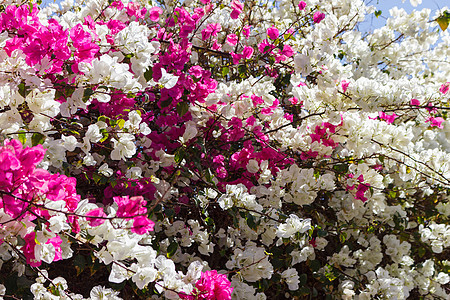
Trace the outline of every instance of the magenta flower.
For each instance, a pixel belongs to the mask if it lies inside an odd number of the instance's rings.
[[[94,209],[86,213],[86,218],[88,221],[90,225],[94,227],[99,226],[105,222],[105,219],[102,218],[107,216],[106,215],[103,210],[104,209],[100,207],[95,209]]]
[[[250,30],[251,30],[249,25],[245,25],[242,30],[242,33],[246,39],[248,39],[250,35]]]
[[[232,11],[230,15],[232,19],[237,19],[242,12],[243,10],[244,4],[237,0],[234,0],[231,4]]]
[[[398,116],[394,113],[391,115],[389,115],[384,112],[379,112],[379,118],[386,121],[387,123],[392,124],[394,121]]]
[[[350,83],[350,82],[345,81],[347,80],[342,80],[341,82],[341,86],[344,92],[344,94],[347,90]]]
[[[279,30],[275,27],[273,26],[267,29],[267,34],[270,39],[275,40],[277,39],[279,35]]]
[[[238,38],[236,34],[230,34],[229,36],[228,34],[226,41],[229,45],[234,46],[237,44],[238,40]]]
[[[215,300],[230,300],[233,289],[230,282],[225,274],[218,274],[216,270],[208,271],[202,273],[201,278],[197,281],[195,286],[196,290],[194,296],[196,296],[196,299]]]
[[[252,56],[254,52],[254,49],[252,47],[246,46],[245,46],[242,52],[242,56],[246,59],[250,59]]]
[[[314,23],[319,23],[325,18],[325,14],[319,11],[318,11],[314,13],[313,18]]]
[[[145,208],[146,202],[142,196],[128,197],[130,196],[124,196],[120,197],[113,197],[114,201],[118,204],[118,209],[116,215],[117,217],[124,218],[131,218],[137,215],[144,214],[147,212],[147,208]]]
[[[128,197],[130,196],[125,196],[121,197],[113,197],[114,201],[118,204],[118,209],[115,215],[120,218],[133,219],[133,225],[131,231],[138,234],[144,234],[148,232],[153,230],[154,226],[154,222],[146,217],[147,212],[146,203],[147,203],[142,196]]]
[[[410,104],[410,105],[415,106],[420,106],[420,101],[417,99],[411,99]]]
[[[447,82],[445,83],[441,86],[439,90],[442,94],[446,94],[450,89],[450,82]]]
[[[163,10],[159,7],[152,7],[149,11],[149,17],[151,21],[156,22],[158,21],[160,16],[163,12]]]
[[[298,7],[300,10],[304,10],[306,6],[306,3],[304,1],[300,1],[298,5]]]
[[[131,229],[132,232],[136,233],[141,235],[149,232],[154,230],[155,223],[151,220],[144,216],[138,216],[134,218],[133,219],[133,225]]]
[[[444,119],[442,117],[438,117],[434,118],[435,117],[431,117],[427,119],[426,122],[430,122],[430,126],[433,127],[437,127],[442,129],[443,127],[442,122],[443,124]]]

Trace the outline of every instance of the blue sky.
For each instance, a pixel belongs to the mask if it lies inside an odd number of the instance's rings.
[[[361,24],[359,28],[363,31],[371,31],[384,25],[386,18],[390,16],[389,11],[392,7],[396,6],[404,9],[408,12],[412,12],[414,8],[415,9],[420,10],[424,8],[429,8],[433,11],[441,8],[445,6],[450,6],[450,0],[422,0],[422,4],[421,4],[415,8],[410,4],[410,0],[403,1],[401,0],[365,0],[365,2],[375,6],[377,9],[382,11],[382,15],[377,18],[373,15],[372,16],[368,16],[364,24]],[[42,0],[43,4],[53,3],[54,2],[58,3],[62,0]]]
[[[366,3],[369,3],[377,8],[377,9],[382,11],[382,15],[377,18],[373,15],[371,17],[367,17],[365,24],[361,24],[360,29],[365,31],[366,30],[372,30],[380,27],[384,25],[387,17],[390,17],[389,11],[391,8],[396,6],[400,8],[404,8],[407,12],[411,13],[414,9],[419,10],[424,8],[428,8],[432,10],[431,16],[435,16],[433,12],[437,10],[446,6],[450,7],[450,0],[422,0],[422,4],[421,4],[416,7],[414,7],[411,5],[409,0],[407,0],[402,3],[402,0],[366,0]]]

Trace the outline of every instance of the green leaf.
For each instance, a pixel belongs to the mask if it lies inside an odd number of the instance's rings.
[[[176,252],[178,248],[178,244],[176,242],[172,242],[167,249],[167,258],[171,258]]]
[[[98,175],[100,174],[94,173],[93,175],[93,179],[95,183],[98,183],[102,177],[103,176]]]
[[[165,108],[169,106],[170,106],[171,102],[172,104],[172,99],[170,98],[166,100],[161,102],[160,104],[161,108]]]
[[[32,136],[32,146],[35,146],[39,144],[43,144],[44,142],[45,136],[39,133],[34,133]]]
[[[381,17],[382,11],[380,10],[378,10],[374,12],[375,17],[378,18],[380,15]]]
[[[247,224],[252,230],[256,231],[257,229],[257,225],[255,221],[255,219],[252,214],[249,213],[246,220]]]
[[[121,129],[124,127],[125,121],[124,119],[120,119],[119,121],[118,119],[117,126]]]
[[[177,112],[180,117],[184,116],[188,111],[189,109],[189,105],[188,103],[183,101],[178,103],[176,108]]]
[[[450,23],[450,12],[448,11],[444,11],[442,15],[437,18],[436,21],[440,27],[442,31],[445,31],[448,27]]]
[[[238,67],[238,71],[241,78],[246,76],[246,73],[247,69],[246,65],[239,65]]]
[[[224,77],[228,74],[230,70],[229,67],[223,67],[222,70],[222,76]]]
[[[317,236],[320,237],[324,237],[328,235],[326,234],[328,234],[326,230],[325,230],[319,229],[321,230],[318,230]]]
[[[25,144],[27,139],[26,138],[26,133],[23,131],[21,131],[18,135],[18,137],[19,141],[23,144]]]
[[[214,222],[212,218],[210,217],[208,217],[204,220],[206,224],[211,226],[212,224],[213,226]]]
[[[206,181],[210,183],[214,183],[213,180],[214,176],[209,168],[207,169],[206,170],[205,175]]]
[[[299,277],[300,285],[304,286],[305,284],[306,286],[307,280],[307,274],[301,274]]]
[[[24,83],[20,83],[18,86],[19,93],[22,97],[26,97],[26,89],[27,89]]]
[[[340,242],[343,243],[345,242],[347,238],[347,234],[345,232],[341,232],[339,236]]]
[[[185,148],[183,147],[181,147],[177,149],[174,155],[174,159],[177,164],[181,162],[185,156]]]
[[[107,132],[102,132],[103,136],[99,141],[99,143],[101,143],[108,139],[109,135],[109,133]]]
[[[88,88],[84,90],[82,101],[86,103],[89,100],[90,96],[94,94],[93,90],[90,88]]]
[[[164,211],[165,215],[168,217],[173,217],[175,215],[175,211],[172,209],[168,209]]]
[[[150,67],[144,74],[144,78],[148,81],[150,81],[153,77],[153,69]]]
[[[319,261],[317,260],[314,260],[310,261],[309,265],[311,269],[313,272],[317,272],[320,269],[321,265]]]
[[[345,174],[346,173],[347,173],[349,167],[348,164],[338,164],[333,166],[333,169],[339,173]]]
[[[103,122],[108,123],[108,121],[110,118],[106,116],[102,115],[98,117],[98,121],[102,121]]]
[[[86,260],[84,256],[79,254],[80,255],[75,256],[73,261],[73,265],[74,265],[77,271],[77,276],[81,274],[85,268],[86,266]]]

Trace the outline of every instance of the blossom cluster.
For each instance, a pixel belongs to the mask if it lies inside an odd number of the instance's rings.
[[[390,9],[385,26],[363,34],[357,27],[364,19],[383,13],[361,0],[250,1],[230,0],[151,1],[131,0],[68,0],[46,6],[9,0],[0,3],[0,233],[0,268],[11,277],[0,276],[0,295],[33,294],[36,299],[126,299],[134,296],[147,299],[305,299],[316,298],[369,299],[450,298],[450,223],[450,154],[448,108],[450,94],[449,33],[436,22],[449,14],[447,6],[433,14],[428,8],[408,14],[399,8]]]

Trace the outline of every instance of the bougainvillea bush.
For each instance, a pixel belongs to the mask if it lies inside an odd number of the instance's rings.
[[[42,8],[34,2],[2,0],[0,7],[0,291],[5,299],[285,299],[448,299],[450,295],[450,118],[450,43],[448,6],[432,13],[428,8],[408,14],[403,9],[393,8],[385,26],[368,33],[358,31],[361,23],[382,13],[362,0],[252,1],[205,0],[161,1],[68,0]]]

